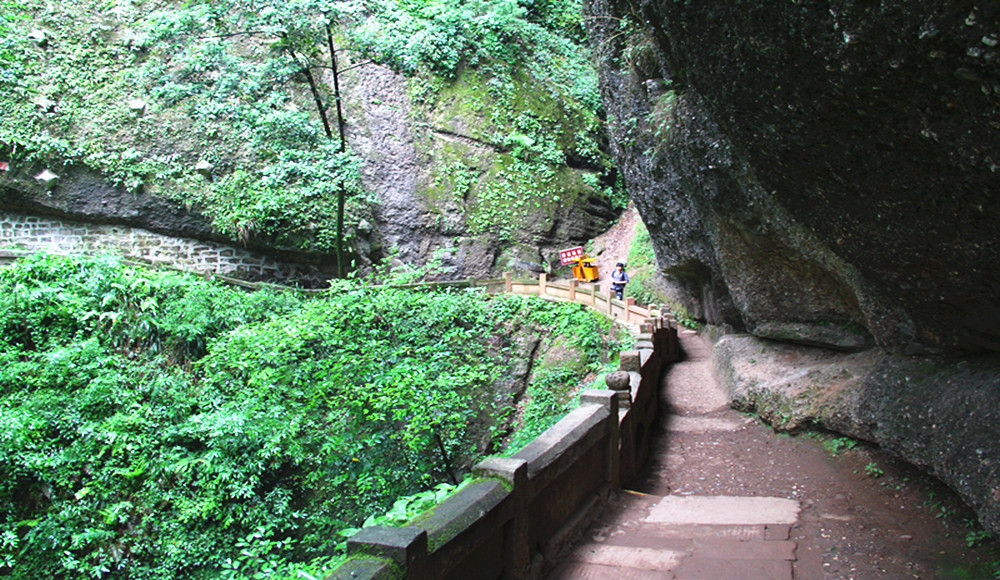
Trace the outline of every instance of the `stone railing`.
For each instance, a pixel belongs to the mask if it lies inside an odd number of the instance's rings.
[[[202,274],[210,274],[228,283],[252,289],[281,285],[245,280],[245,276],[285,279],[308,273],[307,267],[281,262],[243,249],[182,238],[173,238],[135,228],[65,222],[60,220],[0,212],[0,265],[8,264],[27,254],[38,251],[69,255],[106,251],[120,255],[130,263]],[[391,285],[400,288],[428,289],[454,287],[482,288],[488,293],[505,292],[584,304],[611,318],[634,326],[650,316],[650,310],[637,305],[631,296],[619,301],[612,293],[598,292],[596,284],[581,285],[575,280],[550,282],[544,272],[535,280],[514,279],[508,272],[501,278],[419,282]],[[299,291],[320,295],[326,290],[294,288]]]
[[[635,476],[649,454],[649,435],[656,417],[660,379],[664,366],[678,358],[677,324],[656,310],[641,325],[636,350],[620,353],[620,370],[612,383],[618,390],[589,390],[582,395],[580,406],[512,456],[487,458],[473,468],[474,481],[404,527],[372,526],[361,530],[347,542],[350,560],[328,576],[327,580],[371,578],[442,579],[510,579],[539,577],[553,562],[568,535],[579,527],[614,489]],[[540,285],[547,294],[544,278]]]
[[[0,210],[0,264],[10,262],[23,253],[43,251],[59,254],[110,252],[154,266],[164,266],[204,274],[212,274],[235,284],[251,287],[256,283],[245,282],[245,278],[279,280],[287,280],[316,273],[311,266],[289,263],[240,247],[213,242],[168,236],[135,227],[77,222],[50,216],[38,216]],[[537,280],[513,280],[509,274],[499,279],[426,282],[398,285],[402,287],[430,287],[463,286],[484,287],[487,292],[503,291],[582,303],[623,322],[637,324],[649,316],[648,310],[636,306],[633,299],[618,300],[612,296],[598,291],[595,284],[580,285],[574,280],[567,282],[549,282],[544,272]]]
[[[607,293],[599,292],[596,284],[581,285],[575,280],[553,282],[548,280],[547,274],[541,273],[537,280],[513,279],[510,273],[505,273],[502,278],[490,279],[473,279],[452,281],[419,282],[394,285],[394,287],[411,288],[478,287],[489,293],[495,293],[503,291],[523,295],[534,295],[553,300],[575,302],[588,306],[613,319],[626,323],[637,325],[651,316],[651,310],[638,306],[633,298],[627,297],[623,300],[616,299],[613,292]]]
[[[328,580],[372,578],[434,579],[443,578],[537,578],[557,553],[567,534],[577,528],[611,491],[634,477],[649,455],[649,435],[656,419],[660,379],[663,368],[679,356],[676,321],[654,308],[646,309],[636,306],[631,298],[621,301],[597,291],[596,286],[579,287],[576,281],[550,283],[544,273],[536,280],[513,280],[509,273],[499,279],[416,283],[397,286],[419,288],[478,287],[489,293],[510,292],[584,304],[612,318],[639,327],[635,350],[620,353],[620,370],[608,376],[606,383],[614,390],[589,390],[582,395],[580,406],[511,457],[491,457],[474,466],[476,480],[405,527],[376,526],[363,529],[347,542],[351,559],[329,576]],[[228,283],[254,288],[268,285],[219,276]],[[0,250],[0,263],[17,259],[24,252]]]
[[[650,309],[643,308],[636,305],[634,298],[626,297],[622,301],[614,297],[614,293],[600,293],[596,284],[587,284],[583,287],[575,280],[570,280],[566,282],[548,282],[546,274],[542,273],[537,281],[516,281],[505,275],[506,290],[517,294],[534,295],[560,300],[576,302],[589,306],[613,319],[627,323],[637,324],[648,319],[651,315]]]

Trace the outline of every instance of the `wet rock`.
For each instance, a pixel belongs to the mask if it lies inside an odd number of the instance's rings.
[[[573,166],[573,158],[556,170],[556,176],[545,186],[557,192],[560,186],[574,194],[527,212],[520,226],[505,230],[499,226],[513,209],[476,225],[471,218],[498,170],[503,167],[504,147],[496,142],[488,113],[470,106],[468,101],[480,99],[476,84],[460,75],[428,103],[413,102],[406,78],[385,67],[368,65],[345,75],[342,85],[350,117],[347,136],[352,149],[362,158],[361,171],[364,187],[379,201],[372,220],[381,249],[394,252],[398,260],[411,265],[429,262],[439,249],[450,249],[454,258],[446,260],[447,275],[457,278],[486,277],[509,271],[524,276],[548,271],[558,262],[558,250],[578,245],[604,231],[618,214],[604,197],[588,194],[582,175],[591,173],[593,168]],[[524,91],[539,90],[526,85]]]
[[[41,47],[45,47],[48,42],[48,37],[47,33],[43,30],[39,29],[32,29],[27,35],[29,39],[34,42]]]
[[[54,101],[43,95],[39,95],[32,98],[31,101],[41,112],[49,113],[55,110],[57,103]]]
[[[703,321],[770,338],[728,337],[719,343],[720,368],[737,403],[788,429],[811,422],[868,439],[939,476],[972,504],[988,529],[1000,534],[1000,449],[997,445],[1000,399],[1000,234],[999,140],[1000,72],[996,67],[1000,4],[960,5],[945,1],[860,3],[841,0],[821,4],[736,1],[700,3],[651,0],[639,6],[624,0],[593,0],[587,4],[589,35],[601,58],[601,80],[612,148],[621,172],[654,242],[659,268],[671,279],[671,296]],[[851,353],[811,348],[802,344],[854,350],[869,343],[878,348]],[[670,93],[650,92],[654,78],[667,82]],[[620,18],[630,22],[632,34],[621,34]]]
[[[44,169],[43,171],[35,176],[34,179],[41,184],[46,187],[52,187],[59,178],[59,176],[48,169]]]
[[[28,168],[15,172],[0,191],[0,204],[4,209],[70,218],[75,220],[102,223],[117,223],[138,227],[165,234],[203,239],[219,239],[207,219],[196,212],[141,191],[130,191],[110,185],[101,175],[73,166],[65,166],[57,180],[52,180],[53,186],[39,189],[34,178],[45,176],[48,170],[32,175],[38,168],[25,175]]]
[[[205,159],[198,161],[194,167],[194,170],[205,177],[210,177],[214,169],[214,165]]]
[[[839,353],[824,349],[808,349],[784,343],[764,340],[747,335],[726,335],[717,341],[713,356],[716,373],[726,386],[736,408],[755,412],[777,429],[790,429],[817,424],[873,443],[938,477],[975,509],[983,525],[994,533],[1000,531],[1000,450],[996,427],[1000,422],[1000,355],[959,358],[952,356],[903,356],[876,349],[855,353]]]
[[[788,323],[762,323],[753,328],[753,334],[762,338],[785,341],[804,345],[824,347],[846,351],[859,351],[873,346],[870,336],[862,330],[844,325],[824,324]]]
[[[940,0],[918,4],[896,1],[868,4],[834,2],[828,6],[793,3],[716,2],[709,5],[655,0],[643,3],[639,19],[625,0],[596,0],[588,4],[591,39],[602,57],[601,76],[613,149],[626,182],[656,246],[659,264],[673,282],[672,296],[706,321],[754,331],[766,324],[858,325],[880,346],[899,353],[1000,350],[1000,243],[995,224],[1000,222],[999,185],[994,168],[1000,158],[1000,102],[994,89],[1000,74],[987,58],[1000,28],[1000,6],[965,8]],[[666,110],[654,86],[669,82],[672,105]],[[634,19],[634,35],[621,35],[617,19]]]

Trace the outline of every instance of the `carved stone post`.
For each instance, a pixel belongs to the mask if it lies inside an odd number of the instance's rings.
[[[609,431],[606,452],[605,476],[607,481],[614,490],[620,488],[621,478],[621,468],[619,418],[618,398],[615,394],[607,390],[588,390],[581,394],[581,404],[600,404],[609,410],[608,425]]]
[[[618,403],[620,408],[627,408],[631,406],[630,377],[629,373],[625,371],[616,371],[608,374],[605,378],[605,382],[609,389],[615,392]]]
[[[488,457],[473,467],[474,477],[500,477],[511,485],[514,506],[513,510],[513,518],[503,538],[503,549],[505,565],[502,578],[511,580],[525,577],[531,565],[531,552],[528,510],[528,502],[527,461],[520,459],[497,457]]]

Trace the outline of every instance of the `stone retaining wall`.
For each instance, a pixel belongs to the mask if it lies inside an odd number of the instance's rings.
[[[15,249],[63,254],[112,253],[128,258],[175,267],[199,273],[212,273],[250,280],[282,281],[311,275],[315,272],[308,266],[278,261],[266,255],[243,248],[213,242],[163,235],[139,228],[119,225],[108,225],[77,222],[51,217],[0,211],[0,249]]]

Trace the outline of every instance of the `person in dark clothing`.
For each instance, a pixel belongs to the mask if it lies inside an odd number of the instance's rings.
[[[619,300],[623,299],[623,295],[625,286],[630,279],[625,271],[625,263],[617,262],[615,271],[611,275],[612,284],[611,286]]]

